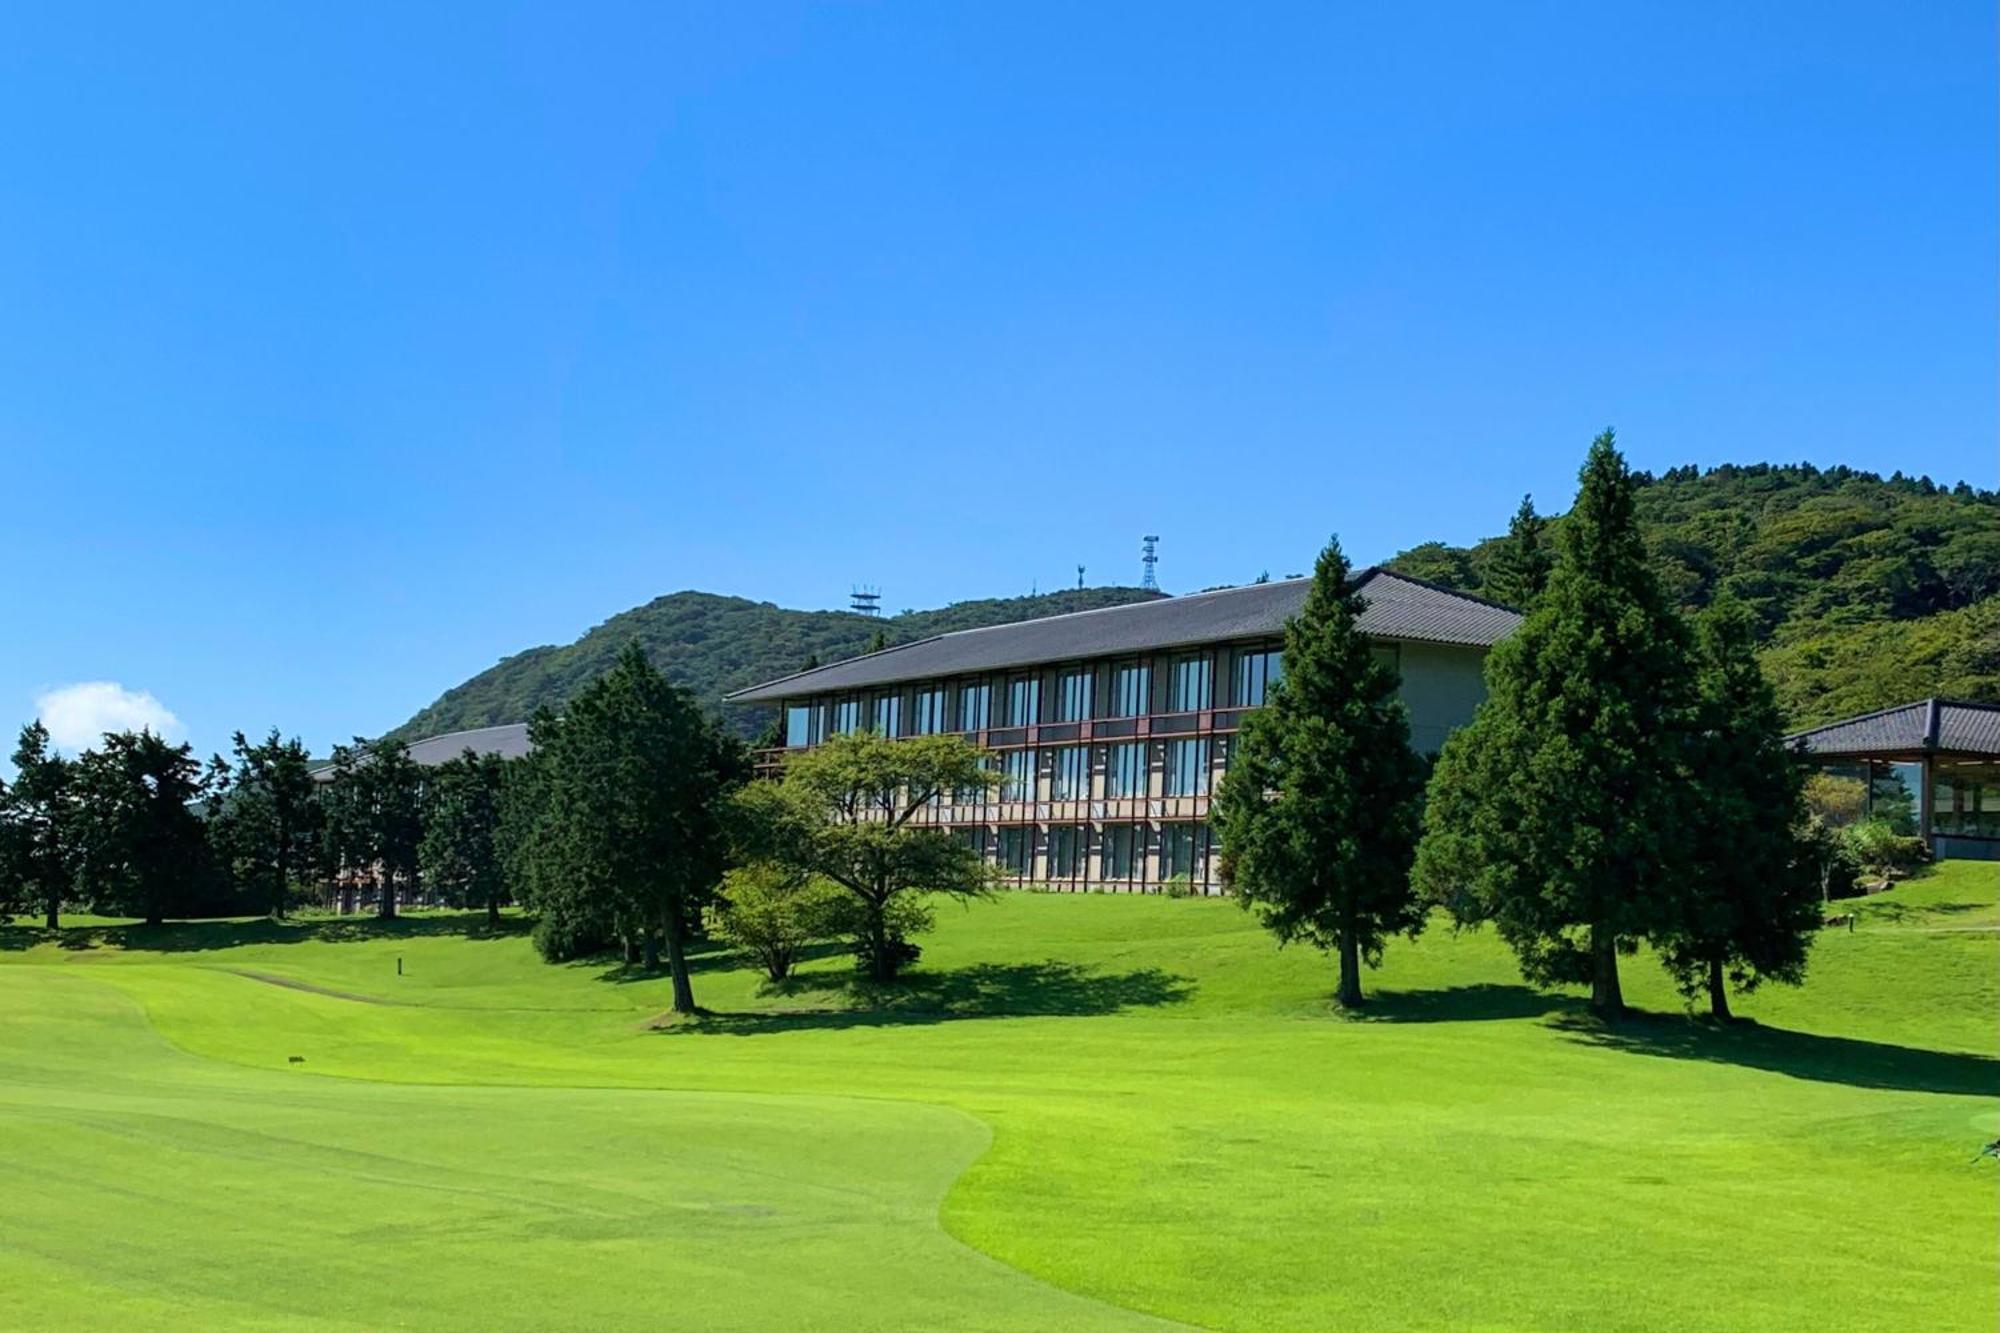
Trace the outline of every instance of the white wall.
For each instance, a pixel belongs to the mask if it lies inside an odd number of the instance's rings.
[[[1412,746],[1421,753],[1433,753],[1441,747],[1448,732],[1469,722],[1485,693],[1482,675],[1484,649],[1402,641],[1398,646],[1402,679],[1401,696],[1409,709]]]

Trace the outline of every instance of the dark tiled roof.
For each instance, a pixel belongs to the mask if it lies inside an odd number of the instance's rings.
[[[730,702],[755,703],[821,692],[1207,643],[1277,636],[1303,605],[1311,580],[1302,577],[939,635],[775,680],[728,695]],[[1520,614],[1499,605],[1378,568],[1363,573],[1359,586],[1368,606],[1358,623],[1363,632],[1377,638],[1488,647],[1520,624]]]
[[[525,756],[530,749],[527,723],[513,723],[448,733],[413,742],[407,747],[411,758],[420,764],[433,765],[459,758],[468,748],[481,756],[494,755],[511,759]]]
[[[1874,712],[1788,736],[1790,745],[1807,754],[1831,756],[1850,755],[1860,756],[1926,752],[2000,755],[2000,704],[1948,700],[1933,698]]]
[[[411,758],[421,765],[434,766],[459,757],[468,749],[479,755],[495,754],[508,759],[525,756],[531,748],[527,723],[515,723],[458,731],[422,739],[408,744],[407,750]],[[313,776],[321,780],[330,780],[334,769],[330,763],[315,770]]]

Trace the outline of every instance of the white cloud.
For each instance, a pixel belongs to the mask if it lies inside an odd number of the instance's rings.
[[[79,682],[46,691],[36,698],[37,713],[56,747],[72,753],[97,745],[105,733],[146,729],[167,740],[178,740],[184,730],[178,717],[149,692],[128,690],[113,681]]]

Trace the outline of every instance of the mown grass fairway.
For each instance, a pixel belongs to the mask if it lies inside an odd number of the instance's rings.
[[[1627,960],[1628,996],[1660,1015],[1605,1032],[1583,1023],[1575,1000],[1523,988],[1497,940],[1443,930],[1392,950],[1369,1021],[1330,1017],[1326,960],[1274,947],[1230,902],[1015,895],[943,916],[919,971],[892,1002],[852,993],[844,957],[818,958],[793,992],[773,996],[725,957],[703,958],[696,993],[716,1017],[655,1029],[666,982],[536,961],[524,937],[455,918],[406,921],[385,935],[355,923],[75,928],[57,942],[18,927],[0,950],[0,1274],[10,1326],[1141,1328],[1151,1316],[1222,1328],[1519,1329],[1992,1328],[1999,1163],[1971,1159],[2000,1129],[2000,870],[1961,862],[1860,907],[1860,929],[1824,933],[1805,990],[1762,993],[1740,1006],[1758,1024],[1720,1033],[1688,1020],[1648,958]]]

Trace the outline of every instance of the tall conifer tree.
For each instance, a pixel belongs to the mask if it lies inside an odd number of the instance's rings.
[[[622,651],[615,666],[584,689],[557,719],[542,714],[535,721],[532,785],[537,805],[534,828],[520,854],[537,910],[560,915],[537,939],[553,957],[570,941],[607,931],[640,943],[648,968],[656,966],[660,942],[666,945],[675,1013],[693,1013],[695,1005],[686,953],[687,936],[700,908],[720,883],[728,851],[724,814],[734,787],[745,777],[741,750],[720,734],[686,691],[667,682],[635,643]]]
[[[42,911],[46,929],[57,930],[63,898],[71,891],[75,864],[73,829],[75,774],[74,763],[51,750],[49,733],[38,720],[23,727],[12,759],[16,775],[0,806],[0,823],[4,823],[8,857],[7,870],[22,894],[25,906]]]
[[[1546,538],[1547,521],[1537,513],[1531,495],[1525,495],[1510,523],[1507,536],[1494,553],[1486,575],[1484,590],[1487,595],[1510,606],[1526,610],[1545,588],[1554,563],[1554,554]]]
[[[1361,964],[1377,965],[1388,937],[1422,930],[1425,910],[1410,889],[1408,875],[1419,832],[1423,765],[1410,747],[1407,713],[1398,696],[1398,673],[1378,656],[1356,623],[1365,606],[1336,540],[1321,552],[1303,610],[1286,627],[1282,676],[1262,707],[1246,715],[1212,813],[1225,871],[1239,901],[1282,941],[1302,940],[1338,955],[1338,1004],[1349,1009],[1362,1004]]]
[[[1701,726],[1693,748],[1697,816],[1690,828],[1691,869],[1662,904],[1669,909],[1654,933],[1655,946],[1685,996],[1706,993],[1714,1018],[1729,1019],[1728,984],[1748,992],[1766,979],[1798,985],[1803,979],[1808,951],[1821,920],[1819,875],[1812,850],[1800,837],[1806,820],[1800,768],[1785,749],[1783,719],[1773,690],[1756,659],[1756,623],[1748,607],[1725,595],[1704,614],[1698,625]]]
[[[1635,518],[1634,479],[1607,430],[1589,450],[1575,504],[1561,527],[1557,567],[1520,628],[1493,649],[1486,664],[1487,697],[1470,724],[1448,739],[1433,775],[1417,864],[1417,884],[1465,922],[1491,920],[1516,953],[1525,976],[1537,982],[1588,983],[1594,1012],[1612,1018],[1624,1010],[1616,958],[1636,947],[1688,865],[1690,749],[1696,688],[1687,631],[1650,570]]]
[[[274,727],[263,741],[252,744],[240,730],[233,737],[236,764],[219,796],[211,829],[218,849],[233,873],[276,918],[283,918],[294,883],[309,874],[317,859],[323,821],[309,756],[299,739],[282,740]]]
[[[372,741],[357,738],[353,746],[335,747],[333,777],[324,794],[328,842],[334,863],[351,875],[372,876],[379,889],[377,915],[383,920],[395,917],[398,889],[416,887],[420,867],[419,852],[423,834],[423,771],[402,742],[384,738]]]

